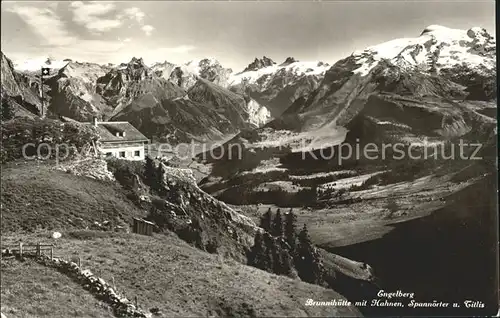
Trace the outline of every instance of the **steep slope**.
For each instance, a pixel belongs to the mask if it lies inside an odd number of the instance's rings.
[[[212,109],[204,105],[190,100],[187,96],[174,99],[157,99],[151,94],[147,94],[137,98],[129,105],[117,113],[112,119],[118,121],[128,121],[149,138],[153,138],[161,142],[166,142],[175,144],[180,143],[188,143],[192,140],[202,142],[206,140],[210,140],[219,139],[226,135],[237,133],[237,131],[229,120],[218,114]]]
[[[167,80],[170,78],[170,75],[174,69],[174,68],[178,67],[176,65],[167,61],[163,61],[165,62],[159,62],[155,63],[150,66],[151,70],[158,76],[163,78]]]
[[[232,70],[228,68],[224,68],[216,59],[209,58],[198,60],[194,60],[182,65],[177,66],[170,72],[169,80],[182,88],[187,90],[193,86],[200,78],[214,83],[223,87],[227,87],[230,74],[232,73]],[[163,76],[166,78],[166,72]]]
[[[115,110],[113,120],[129,121],[138,129],[149,137],[173,143],[189,142],[194,139],[201,142],[220,139],[228,135],[235,134],[244,129],[249,129],[261,125],[269,120],[269,114],[267,110],[254,102],[228,90],[208,80],[198,78],[186,94],[181,88],[170,82],[152,75],[154,81],[173,89],[161,91],[159,87],[158,94],[149,91],[139,92],[128,105],[122,105],[120,110]],[[138,85],[143,85],[147,80],[138,80]],[[134,88],[134,83],[127,87]]]
[[[164,99],[170,99],[183,96],[185,92],[177,86],[158,76],[148,67],[144,63],[142,58],[138,59],[134,57],[129,63],[123,63],[111,70],[103,76],[98,78],[96,92],[101,95],[106,102],[113,110],[110,116],[114,116],[127,106],[132,104],[138,99],[154,101],[153,104]]]
[[[1,86],[2,114],[9,111],[14,116],[27,116],[40,115],[42,104],[37,92],[38,92],[39,85],[36,80],[31,81],[27,77],[20,74],[14,70],[14,66],[11,60],[6,57],[2,52],[0,52],[1,58]]]
[[[236,127],[240,129],[250,128],[249,123],[258,127],[270,119],[266,108],[259,105],[255,101],[230,91],[207,80],[203,79],[199,79],[188,91],[188,98],[194,101],[209,106],[222,116],[226,118]]]
[[[96,92],[97,84],[97,79],[103,76],[110,71],[110,67],[100,65],[93,63],[69,62],[59,70],[56,75],[45,81],[51,88],[50,94],[52,98],[49,110],[53,113],[59,115],[66,116],[79,121],[89,121],[95,116],[101,117],[112,111],[112,107],[108,106],[103,98]]]
[[[232,75],[229,81],[230,88],[235,91],[248,94],[258,102],[268,107],[274,117],[278,117],[298,98],[309,93],[317,87],[329,65],[322,62],[300,62],[291,57],[287,58],[284,62],[278,65],[272,60],[264,56],[262,59],[256,59],[246,67],[244,71]]]

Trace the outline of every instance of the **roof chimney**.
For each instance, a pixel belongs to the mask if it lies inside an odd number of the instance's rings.
[[[98,121],[96,116],[94,116],[93,119],[93,123],[94,127],[98,127],[97,126]]]

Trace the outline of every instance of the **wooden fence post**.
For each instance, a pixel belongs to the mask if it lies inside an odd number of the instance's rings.
[[[50,252],[50,259],[53,260],[53,248],[51,245]]]
[[[81,265],[81,258],[79,255],[78,260],[78,266],[80,269]]]
[[[23,245],[21,241],[19,244],[19,255],[22,260],[23,254]]]
[[[137,296],[133,297],[135,298],[135,306],[137,310],[138,308],[138,300]]]
[[[39,257],[41,256],[41,245],[38,241],[36,248],[36,256]]]

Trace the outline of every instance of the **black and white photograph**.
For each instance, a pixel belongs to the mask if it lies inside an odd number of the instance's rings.
[[[38,1],[1,1],[1,203],[0,318],[137,317],[460,317],[499,316],[499,259],[496,4],[494,0],[353,0],[75,1]]]

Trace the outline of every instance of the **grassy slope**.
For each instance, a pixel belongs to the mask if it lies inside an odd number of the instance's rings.
[[[141,305],[147,310],[153,307],[159,307],[165,316],[205,316],[210,313],[227,316],[332,316],[360,315],[356,309],[327,307],[305,307],[305,301],[310,298],[318,301],[343,298],[338,293],[318,286],[271,274],[195,249],[173,234],[150,237],[124,233],[102,232],[70,232],[76,228],[69,223],[68,219],[83,218],[87,224],[97,221],[118,219],[129,223],[132,216],[142,213],[125,196],[122,189],[111,183],[106,183],[53,170],[43,164],[12,164],[2,166],[2,244],[11,244],[21,242],[52,242],[56,244],[55,255],[68,258],[79,254],[84,266],[111,283],[114,277],[117,289],[131,299],[137,296]],[[31,282],[22,281],[16,294],[21,296],[2,303],[15,310],[22,318],[43,310],[33,304],[26,308],[23,304],[29,299],[28,291],[33,292],[30,284],[44,284],[43,278],[27,275]],[[93,316],[95,300],[81,298],[79,304],[67,306],[81,311],[82,316],[88,317]],[[48,308],[60,306],[62,297],[56,297],[61,287],[55,286],[52,294],[46,286],[45,299]],[[4,271],[2,267],[2,291],[7,282],[15,282],[20,274],[15,271]],[[54,242],[50,237],[49,228],[61,231],[64,237]],[[38,272],[39,265],[29,263],[24,270]],[[38,224],[45,225],[47,229],[26,233],[22,229],[33,231]],[[60,316],[72,316],[74,312],[64,313]],[[68,297],[79,292],[67,291]],[[61,279],[53,279],[62,286]]]
[[[281,276],[277,276],[269,273],[203,252],[190,246],[173,235],[157,235],[150,237],[133,234],[85,231],[85,232],[64,233],[62,238],[56,241],[58,255],[80,255],[83,267],[88,268],[109,282],[114,278],[117,289],[131,299],[137,296],[141,307],[147,310],[153,307],[158,307],[165,317],[178,316],[205,316],[210,313],[226,316],[346,316],[360,315],[356,309],[337,307],[308,307],[304,305],[308,298],[321,301],[344,298],[334,291]],[[24,236],[22,240],[46,241],[47,233]],[[5,245],[19,241],[19,236],[7,236],[2,238]]]
[[[1,264],[1,296],[2,302],[0,311],[8,317],[34,317],[41,318],[92,317],[101,318],[114,317],[110,308],[96,299],[75,282],[63,274],[29,260],[25,262],[20,262],[14,259],[2,259]]]
[[[143,213],[125,196],[119,186],[112,183],[106,183],[87,178],[75,176],[61,171],[51,170],[49,166],[31,162],[18,164],[14,163],[2,166],[1,187],[2,220],[1,225],[2,232],[24,230],[30,231],[38,227],[57,230],[74,227],[70,222],[78,222],[84,226],[91,225],[95,222],[110,221],[115,225],[121,225],[130,224],[132,216],[139,216]],[[81,217],[84,222],[76,220]]]

